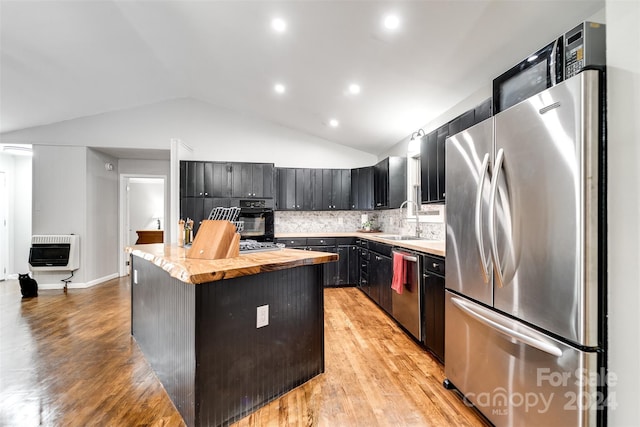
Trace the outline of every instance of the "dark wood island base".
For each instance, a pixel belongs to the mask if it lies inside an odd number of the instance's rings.
[[[238,275],[237,270],[228,279],[199,283],[188,283],[174,276],[185,278],[185,270],[176,275],[176,262],[165,258],[163,262],[140,247],[134,247],[132,253],[132,335],[188,426],[228,425],[312,378],[324,371],[324,355],[322,263],[336,260],[336,255],[286,249],[276,255],[280,258],[291,255],[296,262],[269,263],[267,270],[258,274]],[[269,260],[268,253],[256,254]]]

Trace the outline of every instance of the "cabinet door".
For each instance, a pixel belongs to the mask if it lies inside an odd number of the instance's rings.
[[[198,179],[197,166],[198,162],[186,161],[181,163],[181,180],[184,173],[184,186],[185,190],[184,197],[193,197],[197,196],[196,190],[197,192]],[[202,178],[202,185],[203,183],[203,176]]]
[[[437,130],[430,133],[426,136],[426,141],[425,148],[426,146],[427,177],[427,197],[426,201],[434,201],[438,200],[438,157],[437,142],[438,132]]]
[[[255,197],[272,198],[274,194],[273,193],[274,168],[273,164],[255,164],[253,168],[253,190]]]
[[[391,285],[393,278],[393,264],[391,258],[380,254],[380,260],[378,260],[380,297],[380,306],[390,314],[392,311],[392,292]]]
[[[336,286],[338,282],[338,262],[331,262],[323,264],[323,274],[324,272],[323,285],[326,287]],[[334,253],[338,252],[337,248],[334,244],[333,246],[308,246],[308,249],[313,251]]]
[[[374,170],[373,166],[359,169],[358,180],[358,201],[359,209],[366,210],[370,210],[374,209],[374,184],[373,180]]]
[[[277,173],[278,190],[277,205],[278,210],[296,210],[296,169],[290,168],[278,168]]]
[[[407,168],[407,161],[406,157],[395,156],[388,159],[389,168],[388,177],[388,186],[387,207],[391,209],[400,207],[403,202],[407,199],[406,195],[407,187],[407,176],[406,172]]]
[[[296,169],[296,209],[305,211],[312,210],[313,206],[312,176],[312,169],[306,168]]]
[[[443,126],[438,129],[436,150],[437,162],[436,166],[437,172],[437,189],[435,201],[445,201],[445,145],[446,139],[449,134],[449,126],[448,125]]]
[[[195,176],[195,193],[194,191],[196,197],[204,197],[205,189],[204,175],[205,167],[205,162],[194,162],[195,164],[194,172]]]
[[[360,260],[360,248],[356,245],[349,245],[348,248],[349,264],[348,271],[347,284],[354,285],[359,284],[360,270],[361,265]]]
[[[351,198],[350,194],[351,188],[351,170],[347,169],[343,169],[338,172],[339,182],[339,187],[337,190],[334,186],[334,196],[335,194],[334,202],[335,208],[341,210],[348,210],[350,206],[350,202]],[[335,179],[334,184],[335,186]]]
[[[444,307],[445,303],[445,279],[427,272],[423,274],[424,292],[423,310],[424,332],[425,336],[424,341],[425,346],[429,349],[442,361],[444,361],[444,341],[445,319]]]
[[[231,171],[229,165],[225,163],[215,162],[210,163],[212,171],[210,184],[208,181],[208,175],[205,171],[205,187],[210,190],[208,191],[211,197],[230,197],[231,193],[230,182],[230,175]]]
[[[189,162],[185,161],[180,161],[180,192],[181,204],[183,199],[189,196],[188,181],[189,177],[188,174]],[[182,213],[182,207],[181,210]]]
[[[322,175],[321,199],[322,198],[321,210],[329,210],[334,208],[333,204],[335,195],[334,194],[333,183],[334,185],[334,170],[328,169],[322,169],[320,172]]]
[[[353,210],[357,209],[361,209],[359,202],[359,173],[360,169],[351,169],[351,180],[350,201],[350,205]]]
[[[350,283],[350,269],[351,265],[350,260],[351,251],[350,250],[351,246],[345,245],[339,245],[337,248],[337,252],[339,257],[338,264],[337,278],[336,285],[344,286]]]
[[[311,210],[325,210],[323,207],[323,169],[311,169],[311,188],[312,192],[311,205]]]
[[[388,183],[389,163],[387,158],[374,166],[374,194],[375,208],[383,208],[387,207],[388,199]]]

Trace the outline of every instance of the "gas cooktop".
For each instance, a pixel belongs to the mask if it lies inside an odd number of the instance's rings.
[[[246,253],[268,251],[274,251],[279,250],[284,246],[279,246],[278,244],[271,242],[260,242],[253,240],[248,239],[246,240],[240,240],[240,253]]]

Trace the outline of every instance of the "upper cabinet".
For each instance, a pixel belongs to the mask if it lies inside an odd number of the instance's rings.
[[[406,157],[395,156],[386,158],[374,166],[374,199],[375,209],[384,209],[399,208],[402,202],[406,200],[407,180],[407,161]]]
[[[421,193],[422,203],[444,203],[446,198],[445,189],[445,165],[446,142],[448,136],[456,134],[463,131],[477,123],[491,117],[491,97],[475,108],[466,112],[422,137],[421,142],[420,154],[421,172]]]
[[[276,210],[312,210],[312,184],[311,169],[305,168],[276,168],[276,190]]]
[[[226,207],[230,206],[231,198],[273,198],[274,176],[274,164],[213,162],[199,161],[180,161],[180,217],[184,219],[189,218],[193,219],[196,233],[201,220],[208,218],[212,209],[219,206]]]
[[[231,189],[231,197],[238,198],[274,198],[274,164],[252,163],[232,163],[228,165],[231,169],[232,184]]]
[[[351,209],[356,210],[374,210],[374,167],[355,168],[351,170]]]
[[[321,169],[299,168],[276,168],[277,193],[276,206],[277,210],[350,210],[351,171],[347,169]]]

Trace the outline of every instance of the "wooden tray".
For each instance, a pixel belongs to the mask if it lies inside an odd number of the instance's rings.
[[[358,229],[357,232],[366,233],[382,233],[382,231],[380,230],[370,230]]]

